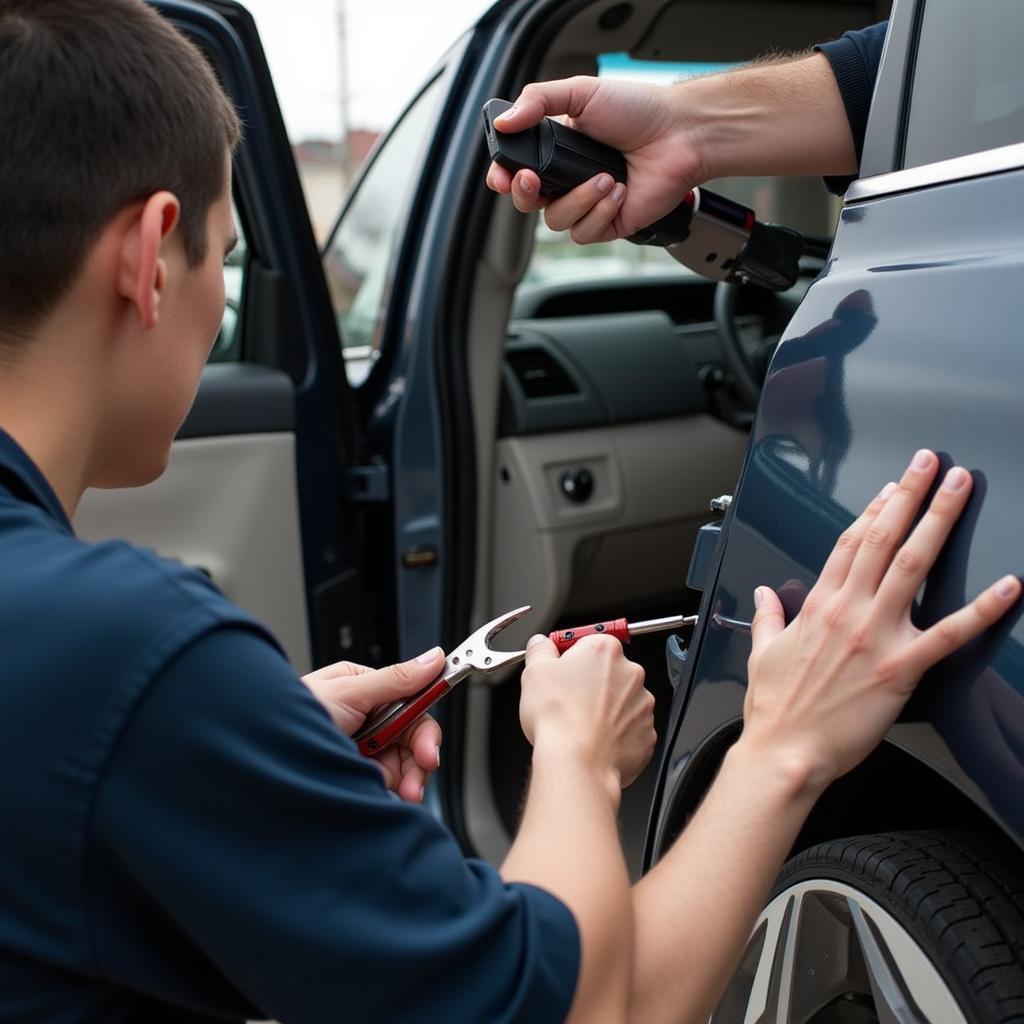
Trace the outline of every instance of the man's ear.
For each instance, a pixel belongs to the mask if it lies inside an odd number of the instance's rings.
[[[160,299],[166,280],[167,267],[162,254],[164,242],[177,225],[180,214],[180,202],[171,192],[161,191],[150,196],[130,221],[122,246],[119,273],[119,290],[123,296],[136,306],[143,329],[151,329],[158,323]]]

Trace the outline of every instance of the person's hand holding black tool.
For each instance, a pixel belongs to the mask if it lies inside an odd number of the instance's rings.
[[[751,209],[706,188],[696,186],[685,193],[673,209],[653,223],[642,226],[629,240],[637,244],[664,246],[677,261],[702,275],[731,283],[755,283],[772,290],[785,290],[795,285],[800,273],[799,259],[805,248],[803,237],[789,228],[760,223]],[[513,175],[526,170],[539,175],[541,196],[556,198],[604,173],[623,185],[628,181],[627,163],[621,153],[560,122],[546,116],[537,126],[513,133],[496,131],[493,123],[512,106],[506,100],[492,99],[483,106],[486,141],[494,163]]]
[[[574,241],[583,244],[628,237],[670,214],[691,189],[713,178],[741,175],[798,174],[846,175],[856,173],[858,155],[829,60],[817,53],[794,60],[767,61],[721,75],[710,75],[667,86],[579,77],[527,85],[508,111],[492,121],[497,133],[516,133],[540,124],[544,117],[554,117],[624,155],[629,184],[604,170],[559,198],[549,198],[542,193],[540,177],[532,170],[511,171],[495,162],[490,165],[486,182],[495,192],[510,194],[520,212],[544,209],[547,225],[556,231],[569,230]]]

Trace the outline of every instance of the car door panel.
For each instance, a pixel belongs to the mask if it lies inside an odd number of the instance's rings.
[[[270,627],[298,671],[309,671],[311,661],[295,471],[294,390],[290,377],[282,371],[243,362],[206,366],[195,401],[172,447],[170,463],[164,474],[150,485],[125,491],[91,490],[84,496],[75,517],[75,530],[86,539],[124,538],[206,572],[226,595]]]
[[[215,357],[235,360],[205,368],[194,406],[174,443],[169,469],[159,481],[133,492],[90,492],[82,502],[76,528],[87,538],[120,536],[204,569],[230,597],[270,626],[299,670],[346,656],[357,657],[363,648],[354,523],[345,495],[345,463],[352,458],[353,416],[341,366],[337,331],[295,165],[252,18],[239,5],[222,1],[152,0],[155,7],[203,50],[240,112],[246,133],[234,159],[233,201],[243,243],[244,266],[229,269],[243,280],[230,310],[235,342],[215,347]]]
[[[129,491],[90,490],[81,503],[75,518],[76,531],[85,539],[125,538],[140,546],[154,548],[164,557],[180,560],[207,573],[227,596],[270,628],[299,672],[309,671],[311,664],[295,477],[295,434],[285,431],[270,433],[239,433],[182,439],[175,442],[168,470],[153,484]]]

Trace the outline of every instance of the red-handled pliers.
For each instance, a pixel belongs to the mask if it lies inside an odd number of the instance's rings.
[[[443,671],[434,681],[413,696],[378,709],[353,737],[363,755],[375,755],[392,743],[407,728],[424,714],[456,685],[473,672],[477,671],[487,674],[523,660],[526,651],[496,651],[490,647],[490,642],[495,636],[530,610],[531,606],[525,606],[499,616],[481,627],[448,654]]]
[[[523,660],[526,651],[496,651],[490,647],[490,641],[500,632],[528,612],[532,606],[525,606],[499,616],[480,628],[447,655],[444,671],[431,683],[413,696],[379,709],[372,714],[364,725],[353,737],[362,753],[369,756],[378,754],[468,675],[475,671],[487,674]],[[679,616],[629,623],[625,618],[552,632],[548,635],[562,653],[584,636],[605,634],[614,636],[625,645],[631,636],[695,625],[698,616]]]

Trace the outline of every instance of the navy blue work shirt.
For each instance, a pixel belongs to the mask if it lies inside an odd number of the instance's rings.
[[[815,49],[824,53],[830,63],[844,106],[853,138],[857,162],[861,161],[868,117],[889,22],[885,21],[859,30],[850,30],[837,40],[817,45]],[[825,178],[829,190],[841,195],[854,179],[854,176]]]
[[[464,860],[450,834],[427,812],[390,797],[376,768],[339,732],[262,626],[237,609],[203,575],[122,542],[88,543],[78,540],[49,485],[21,448],[0,430],[0,1020],[35,1022],[203,1021],[274,1017],[282,1021],[495,1022],[563,1020],[572,1002],[579,963],[579,934],[569,910],[550,894],[529,885],[506,885],[490,865]]]

